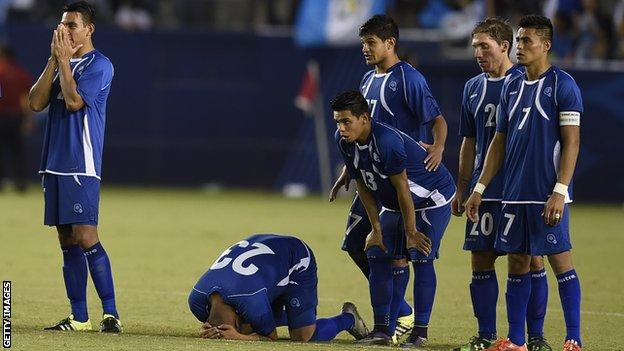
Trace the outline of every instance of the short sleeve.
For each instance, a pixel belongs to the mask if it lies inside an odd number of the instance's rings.
[[[441,115],[440,109],[430,90],[424,77],[420,74],[415,73],[409,74],[405,72],[406,99],[409,109],[417,116],[421,119],[421,124],[426,124],[434,120],[437,116]]]
[[[460,117],[459,136],[465,137],[472,138],[476,136],[476,132],[475,121],[474,116],[470,112],[469,99],[470,93],[469,89],[469,85],[470,84],[466,83],[462,96],[462,101],[460,113]]]
[[[398,132],[396,134],[386,135],[381,141],[381,145],[377,145],[380,155],[381,162],[383,166],[382,173],[389,175],[395,175],[400,173],[406,169],[407,158],[407,154],[405,149],[404,140]]]
[[[571,77],[565,73],[563,73],[558,85],[557,84],[556,98],[559,116],[559,123],[561,126],[572,125],[580,126],[580,120],[583,110],[582,99],[579,87]]]
[[[113,69],[112,65],[107,59],[97,58],[85,68],[82,74],[77,81],[77,90],[87,106],[93,107],[97,100],[98,95],[104,90],[109,87],[112,81],[113,73]]]

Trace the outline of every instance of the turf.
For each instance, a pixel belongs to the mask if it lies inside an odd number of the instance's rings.
[[[251,233],[272,232],[295,234],[308,242],[315,252],[319,267],[319,316],[335,315],[345,300],[356,302],[368,322],[372,319],[365,279],[340,249],[349,201],[346,197],[331,205],[323,198],[287,199],[275,194],[247,192],[204,192],[200,190],[153,189],[131,189],[104,187],[102,195],[100,217],[100,237],[110,256],[113,265],[118,304],[125,330],[122,335],[104,335],[94,332],[74,334],[42,331],[43,327],[68,315],[68,306],[62,281],[61,256],[54,229],[42,226],[43,201],[40,192],[34,188],[25,195],[0,192],[0,278],[12,281],[12,310],[13,350],[32,350],[86,349],[93,350],[249,350],[252,346],[245,342],[208,341],[196,338],[199,325],[187,308],[186,296],[197,279],[226,247]],[[583,288],[582,327],[586,350],[624,350],[619,338],[624,328],[624,300],[621,293],[624,288],[622,219],[624,210],[617,206],[574,205],[571,218],[575,261]],[[462,250],[464,219],[453,218],[447,231],[441,250],[441,259],[436,263],[439,283],[430,329],[429,350],[447,350],[465,340],[476,331],[467,285],[470,279],[469,256]],[[558,350],[565,331],[555,280],[549,270],[550,296],[545,328],[547,337]],[[349,334],[343,333],[334,342],[326,344],[301,344],[280,340],[278,347],[296,350],[354,350]],[[89,282],[89,301],[91,319],[96,328],[102,311],[95,290]],[[499,301],[499,335],[506,335],[504,299],[501,294]],[[502,293],[506,267],[502,259],[497,264]],[[274,350],[276,345],[266,342],[253,345],[254,350]],[[279,329],[280,337],[287,337],[286,331]]]

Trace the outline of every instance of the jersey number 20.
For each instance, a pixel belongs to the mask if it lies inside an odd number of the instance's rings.
[[[255,274],[259,270],[257,266],[253,264],[246,266],[243,265],[244,261],[252,257],[265,254],[276,254],[269,247],[261,243],[256,243],[252,244],[250,249],[239,254],[237,257],[233,258],[227,257],[231,252],[233,248],[237,246],[241,248],[245,248],[249,247],[249,242],[244,240],[243,240],[223,252],[221,255],[210,268],[210,270],[215,270],[224,268],[232,262],[232,268],[236,273],[247,276]]]

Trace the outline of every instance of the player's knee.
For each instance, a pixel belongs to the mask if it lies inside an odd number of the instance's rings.
[[[75,225],[71,228],[73,229],[74,236],[77,240],[79,245],[84,249],[88,249],[97,243],[99,239],[96,227],[91,225]]]
[[[510,274],[525,274],[529,272],[530,266],[530,261],[531,257],[529,255],[521,254],[508,254],[508,269]]]
[[[569,271],[573,269],[572,256],[570,251],[566,251],[561,253],[553,255],[548,256],[549,262],[555,274],[561,274]]]
[[[487,251],[481,251],[477,252],[472,252],[471,258],[472,266],[473,271],[486,271],[495,269],[495,262],[498,256],[495,252]]]
[[[530,270],[533,271],[539,271],[543,269],[544,269],[544,261],[542,256],[533,256],[531,257],[530,266]]]

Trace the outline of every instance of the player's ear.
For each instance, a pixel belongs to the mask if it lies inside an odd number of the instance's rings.
[[[87,31],[88,29],[87,36],[87,37],[91,37],[95,31],[95,24],[93,23],[91,23],[87,25]]]
[[[547,39],[543,40],[543,47],[546,53],[549,52],[552,46],[552,42],[553,41]]]
[[[391,50],[395,48],[396,46],[396,40],[394,37],[390,37],[384,41],[386,46],[387,51],[388,50]]]
[[[508,41],[504,40],[503,40],[500,45],[503,53],[507,53],[508,54],[510,50],[511,46],[511,45]]]

